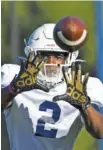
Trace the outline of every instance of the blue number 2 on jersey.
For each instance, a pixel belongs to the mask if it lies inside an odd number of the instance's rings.
[[[53,111],[51,111],[52,115],[51,113],[52,116],[48,118],[50,119],[54,120],[52,121],[54,122],[49,124],[55,124],[59,119],[61,111],[59,105],[56,103],[48,101],[45,101],[40,105],[39,110],[42,111],[47,111],[49,109]],[[45,127],[46,122],[42,119],[39,119],[37,123],[36,134],[34,135],[37,135],[51,138],[55,138],[56,137],[57,129],[54,129],[46,130]]]

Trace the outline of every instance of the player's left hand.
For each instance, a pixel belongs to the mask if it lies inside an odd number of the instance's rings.
[[[91,102],[90,104],[90,99],[87,94],[86,90],[87,80],[88,82],[89,73],[86,73],[82,82],[82,73],[81,69],[82,71],[81,67],[82,68],[80,63],[78,64],[77,62],[77,64],[74,62],[73,61],[71,68],[71,73],[70,77],[68,74],[68,69],[67,67],[63,67],[63,74],[67,85],[67,89],[66,94],[62,95],[55,96],[53,99],[55,101],[63,100],[70,103],[72,105],[81,111],[82,109],[83,111],[86,110],[87,107],[90,106]]]

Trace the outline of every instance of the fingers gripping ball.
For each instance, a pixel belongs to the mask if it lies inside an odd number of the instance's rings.
[[[67,50],[71,52],[75,51],[79,49],[85,44],[87,37],[88,33],[88,29],[86,24],[79,18],[74,16],[67,16],[63,18],[58,21],[55,26],[53,34],[54,35],[54,39],[58,46],[65,50]]]

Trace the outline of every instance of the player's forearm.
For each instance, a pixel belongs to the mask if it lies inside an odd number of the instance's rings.
[[[85,111],[86,112],[82,114],[83,117],[85,122],[85,126],[87,130],[93,137],[98,138],[103,138],[103,115],[102,115],[98,112],[91,106]]]
[[[8,87],[4,87],[6,88],[1,88],[1,106],[2,110],[7,106],[10,101],[12,101],[15,96],[9,93],[11,92],[8,91]]]

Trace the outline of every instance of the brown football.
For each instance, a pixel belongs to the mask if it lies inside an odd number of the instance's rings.
[[[88,29],[87,26],[82,19],[79,18],[74,16],[67,16],[59,20],[56,24],[54,28],[54,32],[53,33],[54,39],[58,46],[65,50],[67,50],[71,52],[75,51],[79,49],[83,46],[86,41],[88,33]]]

